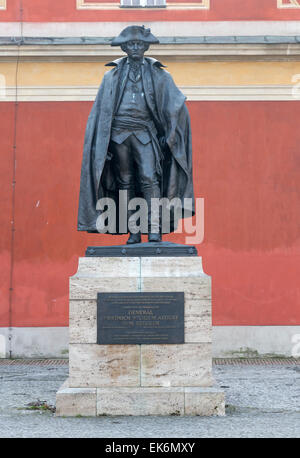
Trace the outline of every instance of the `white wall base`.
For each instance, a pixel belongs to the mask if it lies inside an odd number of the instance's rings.
[[[297,342],[300,342],[300,326],[213,326],[213,356],[221,358],[228,357],[258,357],[263,356],[267,357],[278,356],[290,357],[293,356],[300,357],[299,345]]]
[[[226,357],[248,357],[271,356],[300,357],[300,326],[213,326],[213,357],[223,358]],[[68,327],[18,327],[10,328],[2,327],[0,330],[0,358],[9,358],[11,349],[11,357],[16,358],[68,358]]]
[[[0,358],[7,358],[11,356],[13,358],[68,358],[68,342],[69,338],[68,333],[68,327],[18,327],[8,328],[0,327]]]

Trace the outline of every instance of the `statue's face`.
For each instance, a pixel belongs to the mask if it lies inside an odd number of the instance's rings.
[[[134,60],[138,60],[142,59],[145,52],[148,48],[149,46],[144,41],[136,40],[126,42],[122,47],[123,51],[127,53],[128,57]]]

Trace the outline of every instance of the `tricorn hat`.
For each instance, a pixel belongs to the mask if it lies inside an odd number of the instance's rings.
[[[125,43],[132,40],[138,41],[136,40],[147,42],[145,43],[152,44],[159,43],[159,41],[151,32],[150,28],[147,29],[143,26],[132,25],[134,26],[129,26],[124,29],[119,35],[119,36],[114,38],[111,43],[111,46],[120,46]]]

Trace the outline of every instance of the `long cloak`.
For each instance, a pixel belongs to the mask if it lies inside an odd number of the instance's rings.
[[[163,162],[162,197],[170,199],[177,198],[181,200],[182,209],[186,207],[183,216],[188,217],[194,215],[194,200],[192,166],[192,150],[190,120],[189,114],[185,103],[185,97],[175,84],[171,76],[156,59],[145,57],[142,73],[145,97],[160,137],[164,135],[168,149]],[[115,67],[107,72],[104,76],[87,122],[85,137],[81,174],[78,219],[78,231],[97,232],[96,221],[101,212],[96,207],[98,199],[105,197],[115,198],[117,204],[117,191],[109,147],[111,127],[116,107],[122,96],[127,78],[129,65],[125,65],[127,58],[125,57],[114,61],[106,65]],[[176,221],[171,217],[170,233],[176,229]]]

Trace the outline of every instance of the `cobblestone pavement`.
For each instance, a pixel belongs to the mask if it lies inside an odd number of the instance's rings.
[[[220,385],[224,388],[226,395],[227,413],[226,417],[127,417],[65,418],[57,417],[49,410],[33,410],[27,404],[44,401],[50,406],[54,406],[56,392],[68,375],[68,369],[66,365],[51,364],[42,366],[18,364],[10,365],[0,364],[0,437],[36,438],[75,437],[133,438],[164,437],[180,438],[225,437],[275,437],[300,437],[300,365],[285,365],[214,365],[214,374]]]

